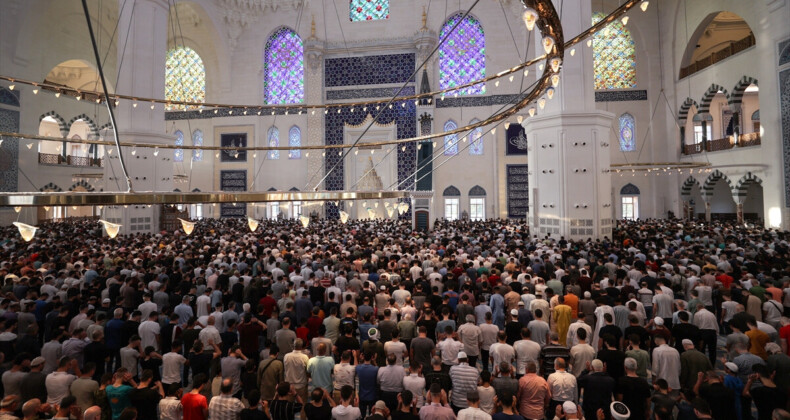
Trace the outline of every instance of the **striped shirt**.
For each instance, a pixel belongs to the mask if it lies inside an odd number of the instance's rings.
[[[452,391],[451,402],[455,407],[464,408],[468,407],[467,393],[471,391],[476,391],[479,375],[479,373],[477,369],[468,365],[468,363],[464,362],[450,368],[450,376],[452,379]]]

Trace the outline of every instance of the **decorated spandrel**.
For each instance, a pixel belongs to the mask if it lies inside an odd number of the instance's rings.
[[[179,46],[168,51],[165,66],[165,99],[168,101],[205,102],[206,90],[206,76],[205,67],[201,58],[194,50],[188,47]],[[166,104],[166,110],[176,110],[193,109],[197,106],[190,106]]]
[[[350,0],[349,13],[350,21],[365,21],[387,19],[389,18],[389,0]]]
[[[304,52],[302,39],[292,30],[288,28],[281,28],[270,37],[266,44],[264,62],[265,70],[264,87],[265,104],[295,104],[304,102]]]
[[[595,89],[628,89],[636,86],[636,75],[635,46],[630,32],[620,20],[616,20],[594,35],[593,42],[594,70],[594,81]],[[593,13],[593,24],[597,23],[607,15],[601,13]]]
[[[449,34],[447,40],[440,46],[439,53],[440,88],[444,90],[471,82],[486,77],[485,38],[483,28],[478,20],[470,16],[463,18],[463,14],[456,14],[448,19],[442,28],[440,34],[440,39],[444,39]],[[485,83],[479,83],[456,92],[459,94],[485,94]],[[454,31],[450,32],[458,23],[458,27]]]
[[[619,121],[619,136],[620,150],[625,152],[630,151],[636,151],[635,138],[635,118],[630,114],[627,113],[620,116]]]

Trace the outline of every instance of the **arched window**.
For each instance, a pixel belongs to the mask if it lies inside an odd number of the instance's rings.
[[[622,218],[629,220],[637,220],[639,217],[639,199],[640,191],[638,187],[630,183],[621,188],[620,194],[621,198]]]
[[[456,187],[452,186],[448,186],[443,192],[444,204],[444,215],[445,219],[450,220],[458,220],[460,213],[460,191]]]
[[[457,155],[458,151],[458,143],[457,134],[452,134],[444,136],[444,154],[449,156],[453,155]],[[457,124],[454,121],[450,120],[445,123],[444,128],[445,132],[454,130],[457,128]]]
[[[203,146],[203,135],[202,130],[198,129],[193,132],[192,137],[193,146]],[[203,151],[199,149],[193,149],[192,156],[193,161],[202,161]]]
[[[382,19],[389,19],[389,0],[350,0],[349,15],[351,21],[381,20]]]
[[[166,60],[165,89],[165,100],[170,101],[205,102],[206,90],[206,76],[205,67],[202,59],[193,49],[183,46],[178,46],[168,51]],[[166,105],[166,110],[181,110],[189,108],[197,108],[194,106],[187,107],[180,105]]]
[[[264,94],[265,104],[289,104],[302,103],[304,99],[304,59],[303,42],[299,35],[289,28],[279,28],[268,40],[265,48],[264,67],[265,65]]]
[[[279,131],[276,127],[272,126],[268,131],[267,136],[267,143],[269,147],[279,147]],[[269,150],[269,158],[274,160],[279,159],[280,155],[279,150]]]
[[[620,20],[616,20],[594,35],[593,42],[594,70],[594,81],[595,89],[624,89],[636,87],[636,75],[635,46],[629,30],[623,24]],[[607,16],[603,13],[593,13],[593,25]]]
[[[482,26],[478,20],[473,17],[468,16],[462,20],[463,15],[459,13],[449,18],[442,28],[440,34],[441,40],[458,24],[457,28],[452,32],[444,43],[440,46],[439,55],[440,89],[447,89],[485,77],[486,72],[485,57],[485,36]],[[459,94],[485,94],[485,83],[481,83],[459,90]]]
[[[620,150],[626,152],[633,151],[636,149],[635,144],[635,119],[631,114],[625,113],[619,117],[619,136]]]
[[[472,131],[469,135],[470,146],[469,149],[469,154],[473,156],[478,156],[483,155],[484,148],[483,143],[483,132],[482,127],[478,127]],[[469,124],[474,124],[480,121],[477,119],[473,119]]]
[[[182,148],[174,149],[174,155],[173,162],[183,162],[184,152]],[[179,130],[174,133],[176,137],[175,144],[177,146],[183,146],[184,142],[184,136],[183,131]]]
[[[289,147],[296,147],[301,146],[301,132],[298,126],[293,126],[289,131]],[[289,159],[301,159],[301,149],[291,149],[289,152]]]

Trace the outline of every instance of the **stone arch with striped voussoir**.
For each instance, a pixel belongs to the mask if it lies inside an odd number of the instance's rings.
[[[690,98],[686,98],[682,105],[680,106],[678,116],[679,121],[681,126],[683,126],[688,117],[692,106],[698,111],[699,107],[696,101]]]
[[[77,189],[81,188],[85,190],[86,191],[90,192],[94,191],[94,187],[92,186],[84,180],[80,180],[72,185],[69,189],[69,191],[80,191]]]
[[[700,101],[700,105],[698,109],[698,114],[708,114],[710,111],[710,107],[713,99],[719,92],[723,93],[729,104],[730,96],[727,90],[723,87],[717,84],[712,84],[707,90]]]
[[[39,126],[45,118],[49,117],[55,120],[58,124],[62,136],[64,137],[68,136],[70,124],[67,124],[64,118],[60,116],[56,111],[50,111],[41,115],[39,118]]]
[[[690,175],[684,182],[681,187],[681,197],[686,201],[691,198],[692,193],[694,186],[698,187],[701,194],[702,192],[702,187],[700,183],[697,179]]]
[[[69,132],[72,125],[79,120],[83,120],[89,126],[90,130],[90,134],[96,138],[100,137],[99,136],[99,128],[97,124],[90,117],[83,113],[73,118],[69,121],[68,126]]]
[[[50,182],[39,189],[40,192],[63,192],[62,188],[55,184],[51,182]]]
[[[454,186],[451,185],[444,189],[442,196],[449,197],[461,196],[460,190]]]
[[[728,104],[731,110],[735,111],[739,111],[740,109],[743,97],[747,88],[753,84],[758,86],[758,80],[754,78],[747,76],[743,76],[738,82],[733,89],[732,93],[728,99]]]
[[[731,181],[728,176],[723,173],[717,169],[712,172],[706,179],[701,189],[701,193],[704,199],[708,201],[712,198],[714,191],[716,182],[722,181],[726,182],[731,192],[733,191],[733,186]]]
[[[748,172],[742,177],[741,177],[733,188],[733,197],[737,204],[743,204],[747,197],[749,188],[754,184],[758,185],[762,185],[763,180],[752,173]]]

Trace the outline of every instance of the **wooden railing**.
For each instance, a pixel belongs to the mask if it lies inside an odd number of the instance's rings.
[[[704,151],[711,152],[726,150],[731,149],[736,147],[734,136],[729,136],[721,139],[711,140],[706,143],[689,144],[684,145],[682,153],[685,155],[689,155],[701,153]],[[758,146],[761,144],[761,136],[759,132],[740,135],[737,145],[738,148]]]
[[[688,76],[704,69],[751,47],[755,45],[756,41],[754,35],[750,33],[747,37],[737,41],[731,42],[729,46],[697,61],[684,68],[681,68],[679,78],[682,79]]]
[[[65,157],[59,154],[43,153],[39,153],[39,164],[46,165],[60,165],[67,166],[90,167],[104,167],[104,161],[100,158],[95,159],[90,157],[74,156],[69,155]]]

